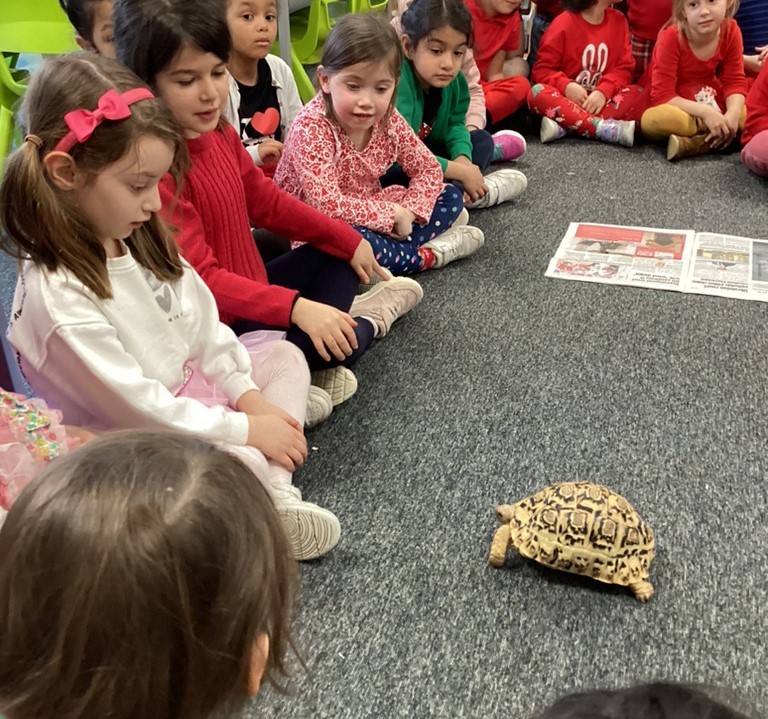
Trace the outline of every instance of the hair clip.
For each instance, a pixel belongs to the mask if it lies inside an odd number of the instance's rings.
[[[79,109],[69,112],[64,116],[64,120],[70,130],[55,146],[54,151],[69,152],[76,144],[84,142],[90,138],[96,128],[105,120],[120,120],[128,118],[131,114],[130,105],[141,100],[154,98],[153,92],[146,88],[135,88],[119,94],[114,88],[107,91],[100,97],[95,110]]]

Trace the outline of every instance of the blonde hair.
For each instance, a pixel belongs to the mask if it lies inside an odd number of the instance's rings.
[[[262,484],[239,459],[204,440],[174,433],[139,431],[108,434],[52,463],[46,472],[27,486],[13,505],[0,532],[0,712],[15,719],[93,719],[202,719],[236,710],[247,698],[254,649],[261,634],[270,637],[265,677],[274,684],[279,675],[286,675],[286,651],[295,648],[289,634],[298,576],[278,514]]]
[[[685,18],[685,5],[688,0],[672,0],[672,16],[668,24],[675,23],[681,32],[685,33],[687,26]],[[725,19],[733,18],[738,10],[740,0],[727,0],[728,4],[726,12]]]
[[[42,160],[69,131],[63,117],[72,110],[96,108],[99,98],[110,88],[121,92],[146,85],[125,66],[95,53],[81,52],[48,60],[33,78],[24,98],[21,114],[27,132],[40,140],[24,142],[7,160],[0,190],[0,218],[6,236],[0,235],[0,249],[21,260],[27,258],[53,272],[63,267],[69,270],[102,300],[112,296],[106,265],[106,253],[92,226],[49,180]],[[143,136],[157,137],[173,147],[175,160],[171,172],[179,180],[187,163],[186,146],[170,111],[160,99],[150,99],[131,104],[131,115],[127,119],[102,122],[85,142],[76,144],[69,152],[78,167],[93,178],[105,167],[118,161],[134,148],[136,141]],[[155,214],[125,241],[135,260],[166,282],[181,278],[183,269],[173,237]]]

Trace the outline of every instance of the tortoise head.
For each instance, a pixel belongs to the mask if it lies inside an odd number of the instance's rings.
[[[511,520],[513,516],[514,510],[514,505],[504,504],[496,506],[496,513],[499,520],[502,524],[508,524]]]

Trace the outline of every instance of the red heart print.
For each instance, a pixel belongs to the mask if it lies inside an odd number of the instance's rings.
[[[250,125],[262,136],[268,136],[273,135],[279,126],[280,118],[280,114],[276,108],[270,107],[264,112],[258,112],[254,114],[250,121]]]

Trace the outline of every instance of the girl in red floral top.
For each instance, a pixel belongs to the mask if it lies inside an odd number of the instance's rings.
[[[653,106],[643,114],[641,123],[643,132],[650,140],[668,140],[667,159],[672,160],[725,147],[733,141],[739,129],[744,126],[746,85],[743,61],[743,45],[740,30],[732,17],[735,5],[734,0],[673,0],[673,23],[660,32],[654,52],[651,67],[651,101]]]
[[[372,246],[378,262],[400,276],[439,267],[472,253],[485,242],[481,230],[461,224],[466,222],[460,190],[445,184],[439,163],[393,106],[401,64],[400,43],[393,28],[381,16],[353,14],[342,17],[335,25],[325,44],[318,74],[321,92],[300,111],[289,130],[275,180],[282,188],[330,217],[350,223]],[[382,189],[380,178],[396,162],[409,178],[408,186],[392,185]]]

